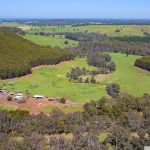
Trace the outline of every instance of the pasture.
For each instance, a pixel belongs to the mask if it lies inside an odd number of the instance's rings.
[[[41,94],[45,96],[56,97],[65,97],[71,100],[71,101],[82,102],[87,102],[91,100],[97,100],[103,96],[107,96],[104,85],[80,83],[77,83],[69,82],[67,78],[66,77],[66,73],[69,72],[72,67],[76,67],[77,66],[81,67],[85,67],[89,69],[94,69],[94,67],[89,66],[85,58],[76,58],[75,60],[59,63],[61,64],[50,66],[40,66],[33,69],[33,74],[18,79],[14,79],[11,81],[14,81],[14,86],[8,85],[9,80],[1,82],[1,87],[4,86],[10,90],[10,91],[14,91],[16,92],[19,90],[24,91],[28,90],[30,91],[32,95],[37,94]],[[115,62],[117,68],[115,72],[111,74],[105,75],[100,75],[95,78],[102,83],[108,84],[109,83],[119,83],[121,87],[121,91],[123,92],[127,92],[136,96],[140,96],[144,93],[150,93],[150,73],[141,69],[134,67],[134,64],[135,60],[140,56],[128,56],[127,58],[125,54],[114,53],[110,53],[114,62]]]
[[[76,26],[76,27],[69,25],[67,25],[62,27],[58,26],[50,26],[36,27],[26,30],[28,33],[43,32],[57,33],[62,32],[86,32],[84,31],[99,33],[103,34],[107,34],[109,36],[144,36],[143,33],[143,32],[147,32],[150,33],[150,26],[148,25],[96,25],[80,26]],[[115,30],[120,30],[120,32],[115,32]]]
[[[73,47],[77,46],[78,42],[71,40],[69,40],[67,39],[63,36],[56,35],[55,37],[50,36],[48,37],[37,35],[29,34],[25,34],[27,35],[23,36],[24,38],[31,41],[36,44],[47,46],[55,47],[57,46],[61,48],[72,47]],[[68,44],[64,44],[64,42],[67,40],[68,42]]]

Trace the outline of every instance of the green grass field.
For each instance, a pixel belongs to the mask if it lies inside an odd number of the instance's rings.
[[[49,66],[37,68],[33,70],[33,75],[28,77],[20,78],[22,79],[13,80],[15,84],[14,88],[13,89],[11,85],[7,85],[5,86],[11,91],[15,91],[16,93],[19,89],[23,91],[27,90],[31,91],[32,95],[35,94],[41,94],[45,96],[55,97],[62,96],[74,101],[87,102],[91,100],[97,100],[101,97],[107,95],[105,90],[105,86],[101,85],[93,84],[77,83],[69,82],[65,76],[67,72],[69,72],[72,66],[73,67],[78,66],[93,69],[93,67],[88,66],[85,58],[76,58],[76,60],[74,61],[64,62],[64,63],[54,67],[47,67]],[[111,53],[112,58],[116,64],[117,68],[117,69],[113,74],[105,75],[98,76],[97,79],[98,80],[103,83],[119,83],[121,87],[121,91],[130,93],[136,96],[140,96],[144,93],[150,93],[150,73],[141,69],[134,67],[134,64],[135,60],[140,56],[128,56],[127,58],[125,54],[113,53]],[[8,82],[9,81],[5,81],[6,85]],[[2,85],[4,83],[1,83],[1,87]]]
[[[38,35],[26,34],[24,37],[24,38],[33,42],[36,44],[47,46],[51,46],[53,47],[57,46],[61,48],[69,47],[73,47],[77,46],[78,42],[71,40],[69,40],[67,39],[63,36],[56,35],[55,37],[49,36],[51,37],[47,37]],[[67,40],[68,42],[68,44],[64,44],[64,40],[65,41]]]
[[[143,34],[142,30],[146,31],[150,33],[150,26],[146,25],[93,25],[85,26],[73,27],[69,25],[64,26],[66,27],[51,26],[41,27],[36,27],[31,29],[25,30],[30,33],[41,32],[43,31],[44,32],[58,33],[59,32],[85,32],[87,30],[89,32],[94,32],[98,33],[107,34],[109,36],[143,36]],[[120,29],[122,28],[121,32],[117,33],[115,31],[116,29]]]

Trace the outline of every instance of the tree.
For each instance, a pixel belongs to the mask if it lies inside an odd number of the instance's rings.
[[[12,97],[10,96],[8,96],[7,99],[8,101],[12,101]]]
[[[91,83],[96,83],[96,80],[93,75],[90,80]]]
[[[62,97],[60,100],[61,103],[65,104],[66,102],[66,98]]]
[[[83,81],[82,77],[79,78],[79,83],[82,83]]]
[[[64,40],[64,44],[68,45],[69,43],[67,39],[65,42]]]
[[[106,88],[107,94],[114,98],[117,98],[115,97],[119,96],[120,91],[120,87],[119,84],[110,84],[106,86]]]
[[[89,78],[86,78],[85,81],[85,83],[89,83]]]
[[[128,131],[123,128],[123,127],[116,125],[115,124],[112,128],[112,135],[108,137],[105,141],[105,143],[110,142],[114,147],[115,145],[115,150],[128,150],[133,149],[132,145],[130,143],[129,139],[129,135]]]

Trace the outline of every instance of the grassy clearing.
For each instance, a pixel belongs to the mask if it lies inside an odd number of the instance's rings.
[[[97,100],[101,97],[103,96],[107,96],[105,89],[105,86],[101,85],[94,84],[76,83],[69,82],[67,78],[65,77],[66,73],[70,71],[71,67],[77,67],[75,66],[85,67],[89,69],[94,69],[94,67],[90,67],[87,63],[86,59],[84,58],[77,58],[73,61],[65,62],[59,65],[52,67],[47,66],[43,67],[40,67],[33,70],[33,75],[28,77],[21,78],[16,80],[13,80],[15,84],[14,89],[12,86],[6,85],[6,86],[10,91],[14,91],[17,92],[19,88],[23,91],[28,90],[33,94],[31,95],[37,94],[41,94],[45,96],[55,97],[62,96],[74,101],[87,102],[91,100]],[[117,69],[113,74],[96,76],[98,77],[95,78],[100,81],[102,83],[119,83],[121,87],[121,91],[130,93],[136,96],[140,96],[144,93],[150,93],[150,73],[141,69],[134,67],[134,64],[135,60],[140,56],[130,56],[126,57],[126,55],[117,53],[110,53],[115,63],[116,63]],[[1,87],[3,83],[8,83],[8,81],[4,81],[4,82],[1,83]]]
[[[94,68],[89,66],[88,67],[86,59],[76,58],[76,60],[74,61],[64,62],[64,64],[59,65],[55,67],[51,67],[45,66],[47,67],[41,67],[33,70],[33,75],[31,76],[15,80],[12,80],[16,83],[14,87],[8,85],[6,86],[10,91],[14,91],[17,92],[19,88],[23,91],[27,90],[31,91],[32,95],[37,94],[53,97],[60,97],[62,96],[70,99],[74,101],[77,101],[86,102],[92,99],[98,99],[103,96],[106,95],[105,91],[105,87],[103,86],[92,84],[85,84],[75,83],[69,82],[67,78],[66,77],[66,73],[70,71],[71,67],[78,67],[76,66],[85,67],[90,69]],[[9,81],[5,81],[6,84]]]
[[[131,55],[127,57],[123,54],[119,54],[111,53],[112,58],[117,66],[117,67],[116,71],[112,74],[107,75],[103,77],[99,78],[99,81],[105,83],[119,83],[121,87],[122,92],[127,92],[136,96],[140,96],[144,93],[150,93],[150,73],[144,70],[134,67],[135,60],[140,57],[138,56],[131,56]]]
[[[57,35],[54,37],[51,36],[47,37],[42,36],[38,35],[26,34],[24,37],[24,38],[33,42],[40,45],[55,47],[57,46],[62,48],[69,47],[73,47],[77,46],[78,42],[71,40],[66,39],[63,35],[62,37],[58,35]],[[65,41],[68,40],[68,44],[64,44],[64,40]]]
[[[42,32],[42,31],[54,33],[63,32],[85,32],[87,30],[89,32],[93,32],[107,34],[109,36],[143,36],[143,34],[142,30],[146,31],[150,33],[150,26],[148,25],[120,25],[91,25],[87,26],[73,27],[69,25],[67,25],[64,27],[53,26],[39,27],[34,28],[31,30],[32,29],[25,30],[30,33],[38,32]],[[117,29],[121,30],[120,29],[122,28],[121,32],[117,33],[114,31]]]

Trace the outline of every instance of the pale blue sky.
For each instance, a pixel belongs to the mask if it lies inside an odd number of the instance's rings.
[[[133,19],[150,18],[150,0],[0,0],[0,18],[119,18],[123,19],[124,18]]]

